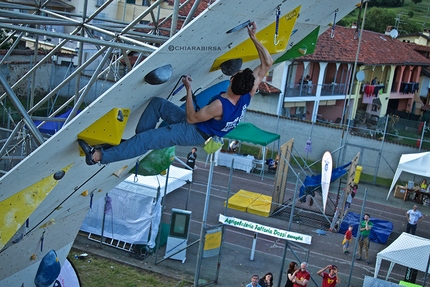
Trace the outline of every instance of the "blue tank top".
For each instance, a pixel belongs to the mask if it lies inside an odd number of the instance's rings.
[[[207,121],[195,124],[199,130],[211,136],[216,135],[221,137],[223,136],[236,127],[244,115],[246,109],[249,105],[251,100],[251,95],[248,93],[240,97],[236,105],[233,105],[228,99],[221,97],[221,92],[220,94],[212,98],[209,104],[214,101],[218,99],[221,101],[223,109],[222,119],[220,120],[211,119]]]

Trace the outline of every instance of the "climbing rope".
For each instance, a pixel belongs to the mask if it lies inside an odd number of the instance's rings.
[[[195,92],[192,92],[192,96],[193,102],[195,106],[195,110],[198,111],[200,110],[200,108],[197,102],[196,95],[197,91],[198,91],[202,88],[198,88]]]
[[[339,10],[340,9],[336,9],[334,15],[333,26],[332,24],[331,38],[334,38],[335,34],[336,18],[337,14]]]
[[[276,16],[276,25],[274,37],[274,45],[278,45],[279,43],[278,37],[279,25],[279,20],[281,11],[280,10],[280,6],[277,7]]]

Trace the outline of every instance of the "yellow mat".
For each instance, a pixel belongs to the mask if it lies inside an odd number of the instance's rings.
[[[260,196],[261,194],[253,192],[247,191],[242,189],[228,199],[228,208],[235,209],[237,210],[246,212],[248,206]],[[225,201],[224,206],[227,205]]]
[[[261,194],[258,198],[251,203],[247,208],[247,212],[250,213],[262,216],[267,217],[270,215],[270,210],[272,201],[272,197],[267,195],[263,195]]]

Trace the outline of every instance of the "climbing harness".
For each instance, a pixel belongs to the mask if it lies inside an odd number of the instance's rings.
[[[275,46],[279,44],[278,36],[279,26],[279,20],[281,11],[280,10],[280,6],[277,7],[276,16],[276,25],[274,37],[274,44]]]
[[[336,18],[337,14],[339,10],[340,9],[336,9],[334,15],[333,26],[332,24],[331,38],[334,38],[335,34]]]

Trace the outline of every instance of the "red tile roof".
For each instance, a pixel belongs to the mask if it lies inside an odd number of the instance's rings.
[[[187,15],[188,15],[192,8],[195,1],[190,1],[182,7],[179,11],[179,15],[183,17],[178,17],[178,21],[176,26],[177,30],[181,29]],[[198,16],[200,14],[206,9],[207,9],[212,1],[210,0],[202,0],[199,4],[193,16],[194,17]],[[172,19],[170,17],[161,27],[170,29],[172,23]],[[169,32],[160,30],[160,35],[168,36]],[[174,4],[174,0],[167,0],[168,5],[173,6]],[[187,0],[181,0],[179,5],[181,5]],[[163,20],[161,18],[160,22]]]
[[[430,46],[420,45],[413,43],[408,43],[406,44],[410,46],[410,47],[416,51],[421,52],[430,52]]]
[[[206,9],[207,9],[211,2],[214,2],[211,0],[202,0],[199,4],[199,5],[194,15],[194,17],[198,15],[204,11]],[[187,16],[191,9],[194,4],[195,1],[190,1],[184,7],[183,6],[179,12],[179,15],[186,16]],[[174,4],[174,0],[168,0],[164,2],[166,2],[169,4],[167,5],[173,6]],[[181,0],[180,3],[181,6],[185,1],[186,0]]]
[[[363,31],[358,60],[358,64],[371,65],[385,65],[389,64],[394,65],[430,65],[430,60],[413,50],[409,45],[384,34],[370,31]],[[356,29],[338,26],[336,26],[333,39],[330,37],[331,29],[329,29],[319,36],[314,54],[301,57],[298,60],[312,61],[354,63],[355,61],[357,48],[359,39],[355,40],[354,36]]]
[[[282,92],[277,88],[270,84],[266,82],[261,82],[259,85],[259,92],[262,94],[278,94]]]

